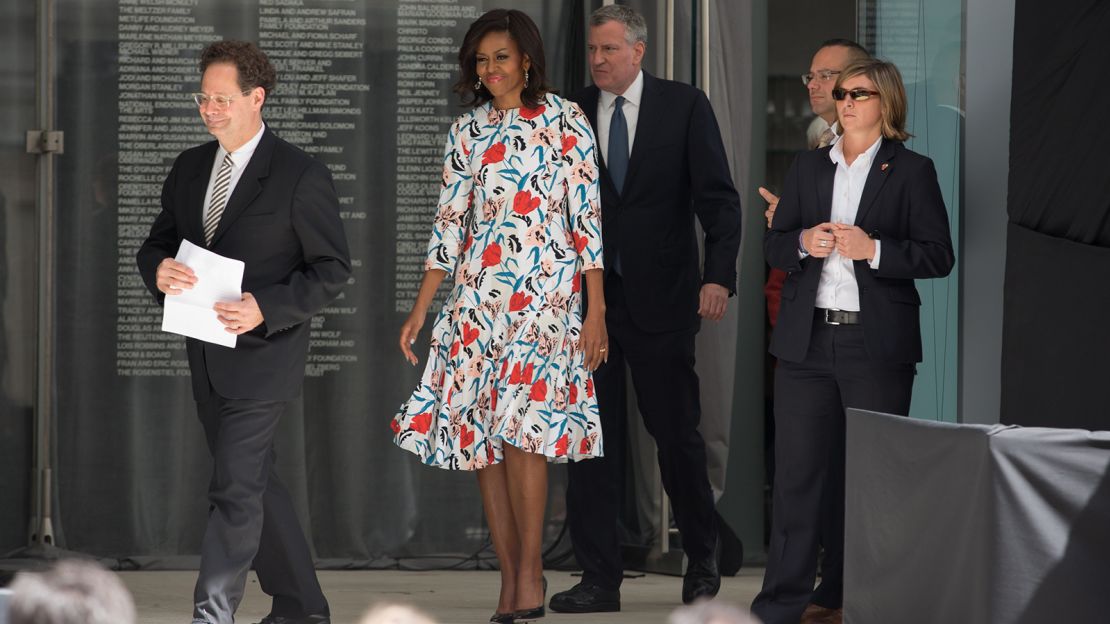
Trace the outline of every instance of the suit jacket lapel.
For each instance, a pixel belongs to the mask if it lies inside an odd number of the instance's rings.
[[[854,224],[860,226],[869,211],[881,189],[888,178],[891,167],[891,161],[895,156],[897,143],[884,138],[872,163],[863,191]]]
[[[660,80],[644,71],[643,76],[643,88],[637,121],[637,127],[628,166],[628,171],[625,178],[625,188],[632,188],[630,180],[636,176],[636,172],[640,169],[639,162],[644,159],[644,154],[649,148],[649,135],[652,128],[656,128],[661,123],[664,112],[663,100],[661,96],[663,86]]]
[[[829,148],[823,148],[824,152],[823,156],[819,161],[819,165],[816,175],[817,212],[815,224],[824,223],[831,220],[831,203],[837,164],[828,157]]]
[[[585,91],[585,95],[579,103],[590,124],[596,135],[598,132],[598,109],[600,98],[600,89],[595,86],[590,86]],[[599,168],[599,180],[600,184],[608,185],[610,189],[615,191],[615,186],[609,174],[601,148],[599,139],[595,136],[595,146]]]
[[[200,167],[194,171],[194,178],[190,181],[188,189],[187,217],[188,231],[183,233],[183,237],[200,246],[204,247],[203,221],[206,208],[204,203],[211,177],[218,143],[213,141],[205,147],[211,152],[202,158]]]
[[[212,245],[215,245],[250,203],[258,196],[262,189],[261,179],[266,178],[269,174],[270,163],[276,138],[268,126],[229,198],[219,224],[213,236]]]

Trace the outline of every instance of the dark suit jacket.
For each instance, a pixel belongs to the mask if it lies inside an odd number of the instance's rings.
[[[235,349],[191,339],[186,341],[196,400],[205,401],[209,394],[209,383],[221,397],[237,399],[287,400],[299,395],[303,380],[311,318],[338,295],[350,275],[349,253],[331,174],[325,166],[267,129],[234,189],[209,248],[217,254],[245,261],[242,291],[253,293],[264,317],[264,324],[238,337]],[[183,238],[205,247],[202,222],[203,204],[217,149],[216,141],[185,151],[178,157],[162,189],[162,208],[137,256],[139,269],[147,286],[161,304],[164,299],[155,282],[156,267],[166,257],[174,257]]]
[[[901,143],[883,139],[864,185],[855,225],[881,240],[879,270],[872,270],[866,261],[853,262],[859,291],[862,324],[868,356],[883,363],[918,363],[922,358],[919,319],[920,298],[913,280],[947,276],[955,263],[947,216],[932,160],[906,149]],[[782,289],[782,303],[770,350],[773,355],[786,361],[799,362],[805,358],[809,345],[817,290],[824,259],[811,257],[798,259],[800,231],[830,220],[836,166],[829,157],[830,147],[817,150],[799,153],[790,169],[773,222],[764,239],[765,257],[771,266],[789,272]]]
[[[628,311],[634,323],[645,332],[663,332],[697,327],[700,286],[705,282],[720,284],[733,293],[736,288],[736,261],[741,235],[740,201],[732,180],[717,121],[704,92],[682,83],[658,79],[644,71],[644,88],[624,189],[618,193],[598,150],[601,169],[600,191],[603,226],[604,262],[609,271],[619,250]],[[600,90],[592,85],[570,98],[580,105],[596,131]],[[705,268],[700,267],[694,218],[696,214],[705,232]]]

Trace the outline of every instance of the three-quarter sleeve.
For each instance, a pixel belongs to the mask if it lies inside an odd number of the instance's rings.
[[[473,177],[470,166],[467,126],[470,122],[470,116],[462,116],[452,125],[445,147],[441,192],[425,262],[425,270],[439,269],[445,271],[450,275],[454,273],[465,238],[466,217],[470,207],[473,184]]]
[[[561,140],[564,166],[569,167],[567,196],[569,203],[570,231],[578,253],[580,270],[603,269],[603,261],[601,211],[599,195],[599,170],[593,132],[586,116],[577,104],[568,101],[563,116]]]

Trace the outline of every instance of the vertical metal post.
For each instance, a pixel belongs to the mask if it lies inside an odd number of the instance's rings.
[[[710,0],[699,0],[697,37],[699,48],[699,85],[708,98],[710,95],[710,29]]]
[[[664,77],[668,80],[674,80],[675,14],[674,0],[665,0],[665,64]],[[665,555],[670,552],[670,503],[661,478],[657,484],[660,498],[659,538],[660,553]]]
[[[55,115],[54,62],[55,39],[54,18],[54,0],[37,0],[37,17],[36,90],[38,130],[28,134],[28,150],[37,153],[37,189],[38,271],[37,324],[35,428],[35,462],[33,482],[33,513],[29,541],[31,546],[51,546],[55,543],[52,513],[52,440],[54,396],[54,336],[55,182],[55,155],[60,149],[60,136],[54,132]]]

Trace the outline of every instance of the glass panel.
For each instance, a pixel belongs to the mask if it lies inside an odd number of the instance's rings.
[[[894,62],[902,72],[909,102],[908,130],[916,136],[905,144],[908,148],[928,156],[934,161],[948,214],[954,244],[959,238],[960,135],[963,122],[963,0],[868,0],[861,3],[860,29],[864,44],[878,56]],[[922,334],[924,361],[918,366],[910,414],[918,418],[956,422],[958,322],[958,265],[948,278],[924,280],[917,283],[922,299]]]
[[[25,132],[36,127],[35,103],[35,6],[33,2],[8,2],[0,5],[0,476],[0,552],[5,552],[26,544],[30,513],[30,491],[33,441],[32,408],[34,401],[36,329],[36,246],[37,236],[35,207],[36,179],[36,157],[25,152]]]

